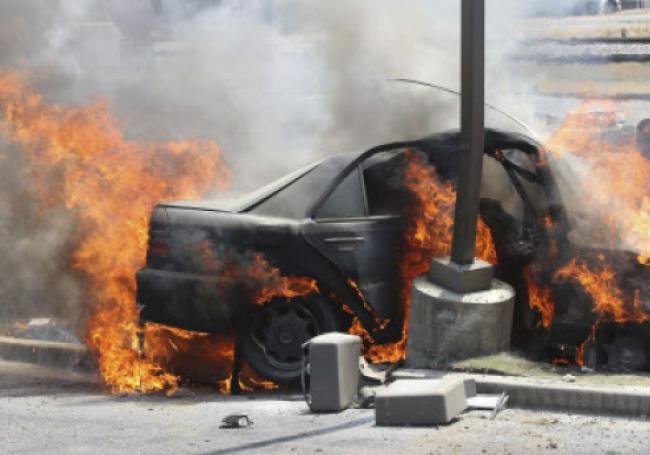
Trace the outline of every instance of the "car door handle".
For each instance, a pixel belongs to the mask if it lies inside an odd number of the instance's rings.
[[[333,237],[324,239],[325,244],[342,244],[357,243],[361,243],[365,241],[365,238],[360,236],[355,236],[357,237]]]

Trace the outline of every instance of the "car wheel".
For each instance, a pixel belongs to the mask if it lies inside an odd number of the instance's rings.
[[[245,330],[240,333],[242,354],[244,358],[255,371],[265,377],[278,383],[294,383],[299,381],[301,369],[302,344],[317,335],[338,330],[337,305],[322,296],[313,296],[306,298],[296,298],[292,299],[276,298],[252,314]]]

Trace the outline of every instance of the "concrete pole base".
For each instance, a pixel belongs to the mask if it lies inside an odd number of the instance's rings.
[[[407,365],[412,368],[430,368],[443,366],[453,360],[492,354],[509,348],[513,316],[515,292],[511,286],[496,279],[492,279],[488,289],[467,293],[459,293],[453,292],[433,283],[427,274],[415,279],[413,284],[410,317],[409,337],[407,347]]]

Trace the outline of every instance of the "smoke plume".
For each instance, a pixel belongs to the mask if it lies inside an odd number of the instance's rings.
[[[206,139],[217,140],[233,172],[234,191],[245,191],[321,156],[366,148],[382,142],[416,137],[458,126],[458,99],[452,95],[389,81],[400,77],[415,78],[459,89],[460,1],[337,0],[323,1],[274,0],[270,1],[30,0],[4,0],[0,20],[0,69],[26,69],[45,103],[82,104],[100,98],[106,101],[128,140],[156,141]],[[78,215],[62,207],[42,208],[35,203],[20,148],[0,135],[0,319],[32,315],[56,315],[76,320],[83,312],[84,294],[80,279],[67,270]],[[487,98],[527,121],[534,119],[529,101],[530,84],[508,69],[508,55],[518,47],[515,19],[541,12],[538,2],[501,1],[487,3]],[[488,123],[513,129],[518,126],[494,112],[488,112]]]

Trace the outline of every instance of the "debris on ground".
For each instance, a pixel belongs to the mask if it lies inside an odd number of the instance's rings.
[[[492,412],[490,419],[494,419],[498,413],[502,411],[506,407],[509,397],[504,392],[499,395],[486,395],[482,394],[467,398],[468,409],[483,410],[491,410]]]
[[[30,339],[46,341],[73,343],[82,343],[77,335],[73,327],[61,320],[53,318],[44,318],[33,318],[26,322],[16,322],[9,330],[9,335],[21,339]]]
[[[447,377],[440,379],[432,379],[398,380],[377,392],[375,399],[375,408],[376,424],[380,426],[431,425],[448,423],[467,408],[467,399],[464,380]]]
[[[222,419],[222,424],[219,428],[247,428],[252,426],[253,422],[250,417],[245,414],[232,414],[227,416]]]

